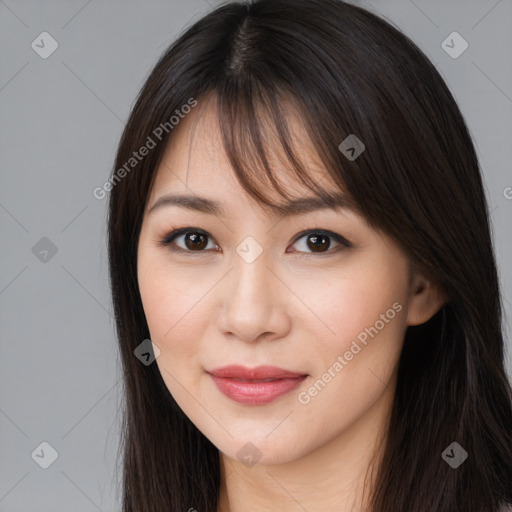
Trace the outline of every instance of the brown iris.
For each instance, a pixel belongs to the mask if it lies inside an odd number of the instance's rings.
[[[323,249],[328,249],[330,244],[329,237],[322,234],[312,234],[308,236],[308,246],[315,252],[322,252]],[[309,243],[312,242],[312,244]]]
[[[207,245],[207,236],[203,234],[195,232],[189,232],[191,233],[186,233],[184,239],[186,247],[191,250],[200,250],[204,249]]]

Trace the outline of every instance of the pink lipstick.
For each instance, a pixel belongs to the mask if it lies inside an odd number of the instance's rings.
[[[219,390],[225,395],[231,399],[240,403],[255,405],[269,403],[283,395],[290,392],[301,384],[308,374],[289,371],[275,366],[261,366],[254,368],[249,368],[238,365],[230,365],[224,367],[215,369],[208,372]]]

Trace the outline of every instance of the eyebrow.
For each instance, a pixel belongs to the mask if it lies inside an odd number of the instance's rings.
[[[345,194],[335,194],[325,198],[313,197],[307,197],[290,200],[272,209],[283,216],[290,216],[303,214],[324,209],[338,209],[357,210]],[[187,209],[226,218],[227,214],[220,202],[208,198],[195,195],[184,195],[169,194],[159,197],[148,211],[148,215],[165,207],[178,206]]]

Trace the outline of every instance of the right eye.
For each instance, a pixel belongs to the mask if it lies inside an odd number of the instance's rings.
[[[200,253],[205,251],[208,247],[208,241],[210,237],[205,231],[191,227],[175,229],[168,234],[160,241],[160,245],[167,247],[173,252],[184,253]],[[180,240],[181,246],[177,245]],[[212,241],[213,246],[215,246]]]

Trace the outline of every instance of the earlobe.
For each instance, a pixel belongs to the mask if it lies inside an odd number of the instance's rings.
[[[413,279],[410,290],[409,311],[408,309],[407,325],[419,325],[425,323],[439,311],[446,301],[446,296],[439,286],[435,285],[425,277],[417,274]]]

